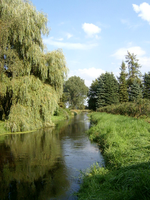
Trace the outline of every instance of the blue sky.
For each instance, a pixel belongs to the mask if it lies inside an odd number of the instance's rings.
[[[67,66],[69,69],[69,76],[75,75],[80,77],[85,80],[85,85],[90,86],[92,81],[99,77],[101,73],[108,72],[112,72],[117,76],[121,72],[119,70],[122,60],[124,60],[128,50],[132,53],[136,54],[142,67],[140,69],[143,74],[146,72],[150,71],[150,1],[146,1],[146,2],[138,0],[134,1],[128,0],[123,1],[115,0],[41,0],[32,0],[33,5],[40,11],[44,12],[48,17],[48,26],[50,29],[50,33],[48,37],[44,37],[43,40],[49,51],[55,50],[61,48],[66,58]]]

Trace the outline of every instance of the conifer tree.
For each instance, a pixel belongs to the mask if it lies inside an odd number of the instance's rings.
[[[126,67],[124,62],[122,62],[120,70],[121,70],[121,72],[119,78],[118,77],[119,83],[119,101],[120,103],[127,102],[128,100],[127,84],[126,77],[127,79]]]
[[[139,63],[138,62],[139,60],[137,59],[135,54],[133,53],[132,55],[128,50],[126,57],[126,62],[128,66],[128,76],[127,83],[128,87],[129,101],[132,101],[133,99],[134,98],[129,96],[132,94],[132,88],[137,87],[138,88],[137,84],[139,84],[140,87],[142,87],[141,78],[140,80],[141,74],[141,73],[139,69],[141,67]],[[133,83],[135,85],[132,87]]]
[[[118,88],[119,90],[118,86],[119,86],[117,81],[113,73],[110,73],[106,72],[106,73],[101,75],[98,79],[99,79],[99,84],[97,88],[97,108],[104,106],[105,106],[118,103],[119,101]]]
[[[144,84],[143,93],[143,97],[147,99],[150,99],[150,72],[146,73],[145,73],[143,77],[143,86]]]
[[[129,88],[130,88],[134,80],[135,80],[141,84],[141,78],[140,80],[141,74],[141,73],[139,69],[141,67],[139,63],[138,62],[139,60],[137,59],[135,54],[133,53],[132,55],[128,50],[126,57],[125,55],[126,59],[126,62],[128,66],[128,76],[127,83]]]
[[[129,92],[129,98],[130,96],[129,101],[136,102],[141,99],[142,99],[143,95],[142,94],[142,90],[139,83],[135,80],[134,80],[131,86],[131,88]]]
[[[105,95],[104,84],[103,80],[102,75],[101,76],[98,80],[97,95],[96,108],[99,108],[105,106]]]
[[[118,103],[119,101],[119,92],[118,94],[119,85],[113,73],[110,73],[106,72],[104,78],[104,83],[105,99],[105,105],[109,105]]]
[[[99,79],[95,79],[92,83],[89,89],[88,96],[88,105],[89,109],[96,110],[96,106],[97,96],[98,80]]]

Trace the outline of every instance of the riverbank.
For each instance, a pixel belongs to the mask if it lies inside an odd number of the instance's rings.
[[[56,109],[56,110],[53,116],[51,116],[52,123],[55,125],[56,124],[60,121],[69,119],[82,112],[89,112],[89,110],[72,110],[66,109],[59,107],[61,108]],[[19,133],[23,133],[34,132],[35,130],[26,131],[22,132],[12,132],[8,131],[5,129],[5,125],[7,121],[3,122],[5,121],[0,121],[0,135],[9,134],[15,133],[15,134]]]
[[[88,173],[84,174],[83,183],[77,195],[78,195],[79,200],[83,199],[87,199],[118,200],[125,200],[134,199],[139,200],[143,199],[147,200],[150,199],[150,133],[150,124],[141,119],[137,119],[129,117],[117,115],[108,114],[104,113],[93,113],[91,116],[91,120],[93,124],[89,131],[89,136],[92,141],[96,141],[99,145],[104,157],[106,166],[102,168],[97,165],[92,166]]]

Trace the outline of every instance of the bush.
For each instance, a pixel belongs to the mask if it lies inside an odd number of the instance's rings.
[[[146,99],[143,99],[139,100],[139,101],[135,103],[131,102],[128,102],[120,104],[107,106],[100,108],[96,111],[100,112],[104,112],[108,113],[124,115],[128,116],[137,117],[137,118],[140,117],[144,116],[146,117],[150,116],[150,101]]]

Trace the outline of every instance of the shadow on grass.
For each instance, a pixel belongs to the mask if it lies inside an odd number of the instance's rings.
[[[93,200],[91,199],[113,200],[149,200],[150,198],[150,162],[146,162],[148,163],[143,163],[126,167],[122,167],[118,169],[110,170],[109,170],[105,168],[101,168],[97,165],[91,167],[90,172],[84,175],[83,180],[84,178],[83,184],[80,189],[78,195],[79,199],[88,199]]]

